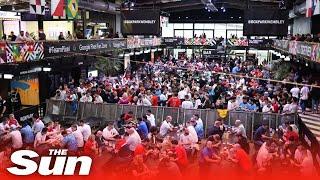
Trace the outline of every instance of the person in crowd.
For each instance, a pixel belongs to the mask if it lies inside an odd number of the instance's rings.
[[[49,130],[45,127],[40,130],[42,131],[37,132],[35,136],[34,144],[34,148],[37,149],[42,145],[44,145],[48,143],[47,138],[46,140],[47,136],[47,131]]]
[[[42,129],[45,127],[44,124],[41,119],[37,113],[35,113],[32,118],[34,123],[33,124],[32,129],[35,135],[39,133],[40,132],[42,132]]]
[[[11,126],[10,127],[10,131],[9,135],[11,140],[11,144],[13,144],[11,146],[13,150],[18,150],[22,148],[23,146],[23,142],[21,132],[17,129],[18,127],[14,125],[13,125]]]
[[[173,127],[171,123],[172,119],[172,117],[171,116],[167,116],[166,118],[162,123],[160,127],[160,136],[165,137],[169,132],[173,130]]]
[[[96,138],[94,134],[91,134],[86,142],[84,146],[84,154],[94,158],[96,157],[97,154],[98,156],[99,151],[97,141],[96,143]]]
[[[218,164],[221,160],[221,158],[217,156],[217,153],[213,147],[213,142],[209,140],[207,140],[205,146],[201,151],[199,161],[199,173],[203,178],[207,178],[210,173],[210,168],[212,164]]]
[[[85,142],[86,141],[87,141],[89,137],[92,133],[91,134],[91,129],[90,125],[86,123],[82,120],[80,120],[78,128],[79,128],[83,136]]]
[[[181,105],[181,108],[186,109],[193,109],[194,105],[193,107],[193,104],[189,98],[189,95],[185,95],[184,100]]]
[[[246,138],[247,137],[246,134],[246,130],[244,126],[241,121],[241,119],[240,121],[239,119],[235,121],[235,127],[234,131],[237,135],[241,135],[241,136]]]
[[[13,125],[17,127],[21,127],[19,123],[15,117],[14,114],[9,114],[9,126],[12,126]]]
[[[60,32],[59,37],[58,35],[58,40],[65,40],[65,38],[63,32]]]
[[[12,30],[9,36],[8,35],[8,40],[11,41],[16,41],[17,37]]]
[[[147,119],[150,123],[151,127],[154,126],[155,127],[156,126],[156,122],[154,114],[153,115],[150,109],[148,109],[146,113]]]
[[[259,149],[263,144],[266,140],[271,139],[269,138],[271,137],[267,136],[268,128],[268,122],[265,121],[255,132],[254,135],[254,142],[256,149]]]
[[[314,87],[316,86],[320,86],[319,82],[316,81],[311,88],[310,92],[310,96],[312,100],[312,112],[316,114],[319,113],[318,108],[319,108],[320,92],[320,88],[318,87]]]
[[[106,145],[109,146],[113,147],[114,149],[116,141],[115,137],[119,135],[119,133],[114,126],[114,123],[113,122],[109,122],[107,126],[107,127],[104,128],[102,134],[103,137],[106,142]]]
[[[142,120],[144,119],[140,118],[137,118],[138,122],[138,124],[137,129],[140,135],[141,139],[143,139],[147,138],[147,136],[149,132],[148,133],[148,128],[146,122]]]
[[[83,135],[81,131],[76,124],[73,124],[71,127],[71,129],[72,133],[76,140],[77,144],[78,150],[82,150],[84,146],[84,139]]]
[[[46,39],[46,35],[43,30],[44,29],[40,29],[39,32],[39,40],[41,41],[45,41]]]
[[[20,31],[20,33],[16,39],[15,41],[18,42],[22,42],[26,41],[26,39],[24,31]]]
[[[4,117],[3,116],[5,113],[7,109],[6,102],[0,95],[0,117]]]
[[[20,131],[21,133],[24,146],[24,147],[28,147],[29,148],[33,146],[34,141],[35,137],[33,131],[31,127],[27,121],[24,121],[22,127]]]
[[[62,137],[63,135],[63,140],[61,142],[61,147],[66,148],[68,151],[68,155],[73,155],[77,154],[78,148],[77,141],[73,133],[72,134],[72,130],[63,130],[61,133]],[[88,139],[87,140],[88,142]]]
[[[308,102],[309,96],[310,90],[309,92],[309,87],[305,85],[301,88],[300,93],[300,98],[302,113],[304,114],[306,111],[306,107]]]
[[[72,40],[73,38],[73,36],[70,31],[68,31],[66,36],[66,40]]]
[[[127,130],[128,135],[129,135],[125,143],[127,146],[128,144],[129,150],[133,153],[136,149],[136,148],[140,143],[141,145],[141,139],[139,135],[136,130],[132,127],[128,127]]]

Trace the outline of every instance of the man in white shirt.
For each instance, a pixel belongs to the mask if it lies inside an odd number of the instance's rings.
[[[8,125],[9,119],[5,117],[6,118],[3,118],[2,122],[0,124],[0,136],[7,133],[10,128],[9,123]]]
[[[140,106],[151,106],[152,105],[150,101],[150,100],[147,99],[147,98],[140,94],[138,97],[138,100],[137,105]]]
[[[108,123],[108,126],[104,128],[102,134],[103,138],[107,141],[109,146],[114,147],[115,147],[115,136],[119,135],[118,131],[114,128],[114,126],[113,122],[109,122],[111,123]]]
[[[38,134],[36,133],[41,132],[44,127],[44,124],[37,114],[35,114],[33,115],[34,123],[32,127],[32,131],[33,129],[34,134]]]
[[[84,145],[84,139],[82,133],[76,124],[75,124],[71,126],[72,132],[72,133],[74,136],[77,142],[77,144],[78,148],[82,148]]]
[[[193,109],[193,103],[190,101],[189,96],[190,95],[185,95],[185,99],[184,97],[185,101],[182,102],[181,108],[186,109]]]
[[[152,115],[150,108],[148,111],[147,109],[146,117],[147,115],[147,119],[150,123],[151,127],[154,126],[156,126],[155,118],[153,114]]]
[[[80,102],[92,102],[93,99],[89,92],[88,92],[84,95],[82,95],[81,99],[80,97]]]
[[[309,97],[309,92],[310,92],[308,87],[307,86],[303,86],[300,91],[300,95],[301,103],[300,105],[302,110],[302,113],[305,113],[306,109],[307,102]]]
[[[235,128],[234,133],[235,131],[236,135],[241,135],[241,136],[246,138],[247,137],[246,134],[246,130],[244,126],[241,121],[242,120],[236,120],[235,123]]]
[[[184,133],[180,135],[179,139],[179,143],[183,146],[184,146],[185,149],[188,150],[192,148],[192,138],[189,132],[188,128],[184,128]]]
[[[291,89],[290,92],[292,95],[292,97],[295,97],[299,99],[299,94],[300,90],[297,85]]]
[[[161,137],[165,137],[169,132],[170,131],[172,131],[173,126],[171,124],[172,118],[171,116],[167,116],[165,121],[163,121],[160,127],[160,132],[159,132]]]
[[[79,127],[83,136],[85,142],[86,141],[87,141],[89,137],[91,134],[91,127],[87,124],[83,122],[85,121],[81,120],[80,122],[80,126]]]
[[[47,130],[49,130],[45,127],[44,127],[41,132],[38,132],[35,137],[34,143],[34,147],[35,149],[39,147],[41,145],[47,143],[46,140],[47,134]]]
[[[134,152],[138,144],[139,145],[141,143],[141,139],[139,135],[135,130],[135,129],[131,127],[132,128],[127,129],[127,134],[128,132],[129,136],[126,141],[126,144],[129,145],[129,149],[133,152]]]
[[[19,149],[23,147],[23,145],[22,136],[20,132],[15,125],[12,125],[11,128],[11,133],[10,131],[9,135],[11,139],[12,144],[12,148],[16,150],[17,149]]]
[[[186,89],[182,89],[182,90],[178,92],[178,97],[180,100],[184,100],[184,99],[187,94],[188,93],[184,90]]]
[[[103,103],[103,99],[102,98],[99,94],[95,94],[94,97],[94,103],[97,104]]]
[[[195,122],[196,121],[192,120],[187,124],[187,128],[191,137],[192,141],[192,145],[196,144],[198,141],[198,136],[194,126]]]
[[[239,106],[237,102],[235,97],[231,98],[228,102],[228,103],[227,107],[228,111],[232,111],[237,109]]]

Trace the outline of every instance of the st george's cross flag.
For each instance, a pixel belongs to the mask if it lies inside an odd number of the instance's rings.
[[[51,15],[54,16],[64,16],[64,0],[51,0]]]
[[[67,0],[67,5],[66,10],[68,19],[76,19],[78,15],[78,0]]]
[[[312,17],[312,16],[320,14],[320,0],[306,0],[306,17]]]
[[[30,0],[30,14],[46,15],[45,14],[45,4],[46,6],[45,0]]]

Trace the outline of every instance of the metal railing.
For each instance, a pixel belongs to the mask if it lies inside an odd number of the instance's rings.
[[[188,109],[154,106],[143,106],[129,105],[109,104],[105,103],[101,104],[75,102],[77,107],[76,111],[72,111],[72,103],[63,101],[47,100],[47,105],[46,114],[54,118],[58,118],[63,121],[63,123],[71,124],[81,119],[86,119],[96,127],[104,127],[108,122],[118,120],[120,115],[132,111],[135,119],[142,116],[150,109],[154,115],[156,120],[156,124],[160,125],[163,120],[168,116],[172,116],[174,124],[185,124],[194,114],[198,114],[203,121],[205,129],[205,136],[209,128],[213,126],[215,121],[220,117],[217,110],[207,109]],[[238,111],[230,111],[227,116],[223,119],[225,125],[234,126],[235,122],[237,119],[241,120],[246,128],[248,138],[253,139],[254,130],[258,128],[262,123],[262,121],[268,121],[270,128],[276,129],[285,121],[297,122],[297,114],[291,114],[286,115],[276,114],[272,114]]]

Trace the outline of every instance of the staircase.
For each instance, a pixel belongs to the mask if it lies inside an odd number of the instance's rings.
[[[319,142],[320,142],[320,114],[300,114],[298,115],[302,118],[301,119],[310,130],[316,137]]]

